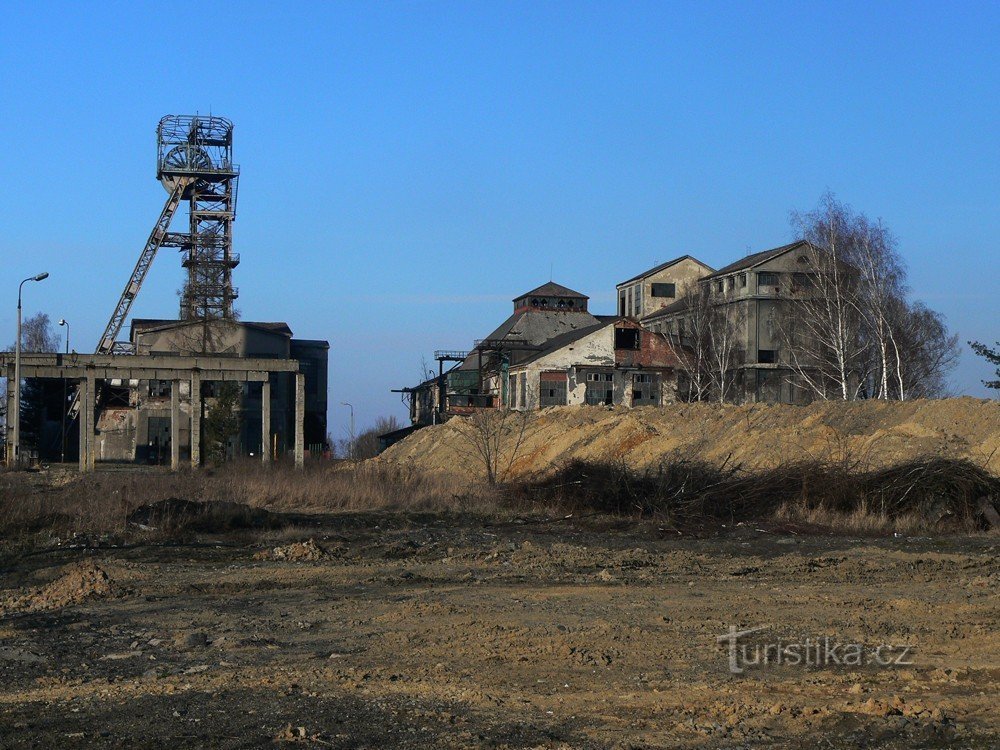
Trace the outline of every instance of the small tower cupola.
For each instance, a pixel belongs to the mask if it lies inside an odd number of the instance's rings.
[[[513,300],[515,313],[525,311],[543,311],[586,312],[589,298],[585,295],[553,282],[549,282],[533,290],[521,295]]]

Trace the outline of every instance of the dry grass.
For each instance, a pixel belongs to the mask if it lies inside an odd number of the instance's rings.
[[[357,465],[335,464],[312,465],[299,472],[286,465],[267,467],[247,461],[196,473],[185,472],[139,471],[101,472],[89,475],[12,472],[0,474],[0,534],[7,538],[20,534],[47,531],[58,533],[122,533],[128,529],[127,518],[136,508],[171,497],[197,501],[228,501],[278,512],[310,513],[366,510],[409,511],[426,510],[489,513],[500,510],[496,493],[485,487],[463,485],[450,478],[434,477],[407,469],[366,462]]]
[[[299,472],[286,465],[267,467],[247,461],[197,473],[132,470],[91,474],[0,472],[0,537],[10,539],[35,534],[135,534],[127,519],[136,508],[172,498],[194,501],[224,501],[287,515],[267,530],[303,522],[301,514],[347,511],[429,511],[462,513],[493,518],[522,514],[597,514],[636,518],[653,517],[666,524],[695,531],[712,531],[720,522],[753,521],[799,522],[834,532],[875,534],[938,531],[975,531],[984,527],[978,501],[984,497],[1000,498],[1000,479],[969,462],[934,458],[873,470],[862,470],[845,463],[802,462],[756,471],[721,468],[696,461],[677,459],[651,470],[638,471],[623,463],[592,463],[576,461],[545,477],[500,488],[462,482],[451,475],[432,475],[394,465],[368,461],[357,464],[314,464]]]

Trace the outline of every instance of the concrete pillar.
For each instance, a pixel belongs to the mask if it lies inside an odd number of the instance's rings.
[[[78,416],[79,436],[79,468],[80,472],[86,472],[88,469],[88,447],[86,421],[85,414],[90,402],[90,397],[88,391],[88,379],[81,379],[78,384],[78,394],[80,409]]]
[[[13,428],[15,420],[19,420],[19,410],[16,406],[14,383],[15,381],[13,376],[7,376],[7,425],[5,437],[6,441],[6,462],[9,467],[13,467],[15,463],[15,453],[13,441],[15,432]]]
[[[92,472],[96,469],[96,454],[97,450],[96,445],[96,403],[97,399],[96,384],[96,380],[92,377],[88,378],[89,406],[87,413],[88,417],[88,470]]]
[[[296,468],[304,468],[304,463],[305,439],[304,432],[305,410],[305,377],[303,373],[295,373],[295,441],[294,456]]]
[[[271,453],[271,389],[270,380],[262,381],[262,462],[266,464],[270,463],[272,458]]]
[[[171,444],[171,469],[176,472],[180,467],[180,423],[181,419],[180,400],[180,380],[174,379],[171,383],[171,422],[170,426]]]
[[[191,427],[190,431],[191,449],[191,464],[192,468],[199,468],[201,460],[200,450],[201,436],[201,409],[202,405],[200,372],[193,372],[191,378]]]

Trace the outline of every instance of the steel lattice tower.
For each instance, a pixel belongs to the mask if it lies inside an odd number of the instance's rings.
[[[180,190],[180,196],[189,203],[189,231],[185,233],[172,232],[164,234],[162,245],[179,247],[183,254],[182,264],[187,270],[187,277],[181,294],[180,319],[208,320],[233,317],[233,301],[239,295],[232,284],[232,270],[239,264],[239,257],[232,249],[232,226],[235,216],[239,169],[232,160],[233,123],[223,117],[170,115],[161,119],[157,131],[158,152],[157,176],[169,194]]]

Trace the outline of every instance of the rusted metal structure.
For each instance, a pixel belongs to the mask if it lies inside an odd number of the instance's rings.
[[[233,301],[238,295],[232,284],[232,271],[239,263],[239,256],[232,250],[232,227],[235,217],[239,169],[233,162],[233,123],[226,118],[211,116],[170,115],[161,119],[157,131],[157,177],[172,197],[179,192],[189,205],[189,231],[164,233],[162,244],[179,248],[183,254],[183,265],[188,273],[181,297],[180,319],[184,320],[199,319],[229,319],[233,317]]]

